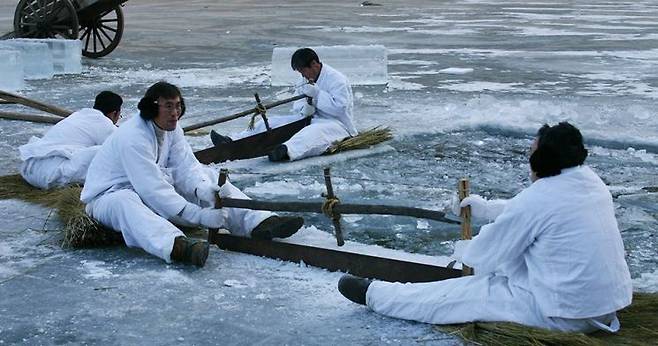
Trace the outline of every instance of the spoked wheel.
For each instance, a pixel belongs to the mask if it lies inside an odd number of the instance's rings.
[[[75,39],[78,37],[79,27],[78,19],[75,7],[70,0],[20,0],[16,8],[14,19],[14,29],[16,37],[35,38],[56,38]]]
[[[87,57],[92,58],[97,58],[105,56],[114,50],[117,46],[122,37],[124,22],[121,6],[117,6],[112,9],[106,11],[90,19],[81,20],[80,27],[81,34],[80,39],[82,42],[82,54]]]

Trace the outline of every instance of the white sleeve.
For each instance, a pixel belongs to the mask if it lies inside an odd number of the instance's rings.
[[[346,118],[350,101],[350,90],[349,86],[343,83],[334,83],[329,91],[320,89],[317,97],[313,101],[317,108],[323,112],[347,124],[351,122],[351,120]]]
[[[502,199],[494,199],[492,200],[487,200],[487,212],[486,212],[488,220],[491,221],[495,220],[504,210],[508,202],[508,200]]]
[[[100,145],[116,130],[116,126],[110,121],[111,122],[104,122],[103,121],[102,126],[98,126],[98,129],[96,137],[96,145]]]
[[[474,268],[479,273],[487,273],[496,271],[500,266],[510,261],[520,260],[522,255],[532,243],[535,237],[536,226],[531,219],[534,215],[525,207],[523,201],[516,201],[513,205],[511,200],[509,207],[492,222],[481,227],[479,234],[472,239],[464,250],[462,257],[462,262]]]
[[[195,157],[190,145],[185,138],[181,128],[177,128],[172,140],[167,167],[171,170],[175,185],[177,189],[185,194],[194,195],[195,189],[204,184],[213,184],[210,180],[209,175],[202,164]]]
[[[179,214],[185,207],[189,203],[182,196],[177,193],[172,185],[166,182],[162,172],[156,163],[153,151],[145,140],[138,140],[128,143],[124,143],[118,147],[118,154],[127,177],[134,189],[147,206],[163,217],[169,219]]]

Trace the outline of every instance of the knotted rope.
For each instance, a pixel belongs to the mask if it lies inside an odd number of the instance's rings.
[[[340,218],[340,214],[336,213],[333,209],[336,205],[340,203],[340,202],[339,198],[335,197],[327,197],[323,205],[322,206],[322,212],[328,217],[334,220],[338,220]]]
[[[256,112],[252,115],[248,126],[248,129],[253,130],[255,126],[256,117],[261,116],[266,122],[266,115],[267,109],[260,103],[258,103],[255,108],[256,108]]]

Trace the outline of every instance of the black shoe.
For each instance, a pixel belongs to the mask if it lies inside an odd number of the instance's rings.
[[[338,289],[341,294],[345,297],[353,302],[364,305],[366,305],[366,293],[370,284],[371,284],[372,280],[358,277],[348,274],[342,276],[338,283]]]
[[[280,216],[271,216],[263,221],[251,231],[251,238],[270,240],[273,238],[285,238],[289,237],[298,231],[302,226],[304,222],[303,218],[299,217]]]
[[[230,137],[222,135],[213,130],[211,130],[210,135],[212,143],[216,146],[218,146],[224,144],[233,142],[233,141]]]
[[[287,146],[282,144],[278,146],[268,154],[268,158],[269,160],[274,162],[279,161],[289,160],[288,151]]]
[[[203,267],[207,259],[209,251],[209,245],[206,241],[188,238],[184,236],[175,237],[174,245],[170,256],[173,261],[181,262],[187,264],[192,264],[198,267]]]

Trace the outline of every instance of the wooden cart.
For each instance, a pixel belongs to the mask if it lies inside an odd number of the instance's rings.
[[[117,46],[122,36],[124,24],[124,19],[121,7],[129,0],[20,0],[16,8],[14,19],[14,36],[25,38],[56,38],[75,39],[79,38],[82,42],[82,54],[87,57],[94,58],[102,57],[113,51]]]

